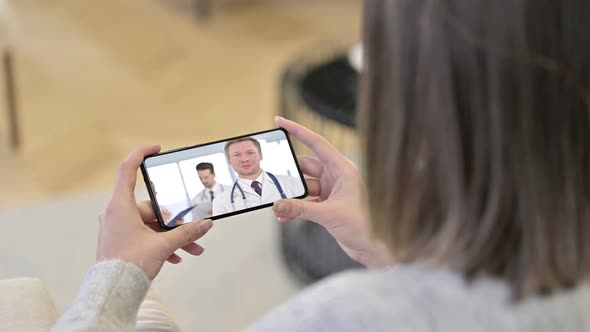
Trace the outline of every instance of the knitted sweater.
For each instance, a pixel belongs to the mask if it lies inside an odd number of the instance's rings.
[[[590,331],[590,284],[584,284],[572,290],[560,292],[549,297],[530,297],[519,303],[512,302],[508,286],[500,281],[481,279],[467,284],[460,275],[447,271],[430,269],[417,265],[409,265],[385,270],[366,270],[343,273],[316,284],[276,309],[248,328],[247,331],[409,331],[413,332],[440,331],[485,331],[532,332],[557,331],[561,332],[580,331]],[[97,264],[89,271],[78,297],[70,308],[54,327],[54,331],[133,331],[138,308],[149,287],[149,281],[136,266],[119,261],[110,261]]]

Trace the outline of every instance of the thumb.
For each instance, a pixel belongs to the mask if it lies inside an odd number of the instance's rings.
[[[209,220],[199,222],[191,222],[177,227],[172,230],[161,234],[168,239],[168,243],[172,245],[171,252],[173,252],[182,247],[194,242],[206,234],[213,225],[213,221]]]
[[[299,218],[306,219],[312,221],[316,221],[321,214],[321,205],[316,202],[296,199],[284,199],[278,201],[274,203],[273,210],[274,214],[278,217],[290,219],[294,219]]]

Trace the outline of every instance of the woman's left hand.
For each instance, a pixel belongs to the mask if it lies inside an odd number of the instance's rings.
[[[174,251],[182,249],[191,254],[197,256],[203,253],[203,248],[194,242],[203,236],[213,225],[211,220],[188,223],[166,232],[158,232],[159,228],[153,209],[147,201],[137,204],[134,195],[134,191],[136,183],[137,171],[145,156],[160,152],[160,145],[153,145],[141,147],[132,152],[120,166],[114,192],[111,201],[99,218],[99,232],[97,252],[97,261],[113,259],[119,259],[132,263],[141,268],[150,280],[154,280],[166,260],[174,264],[180,263],[181,259]]]

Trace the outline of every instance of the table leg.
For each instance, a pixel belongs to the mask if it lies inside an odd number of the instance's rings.
[[[194,3],[194,9],[195,17],[199,20],[205,20],[210,18],[211,14],[211,1],[209,0],[195,0]]]
[[[3,67],[5,86],[6,109],[7,109],[10,140],[10,145],[12,149],[17,150],[21,144],[17,110],[15,75],[14,74],[14,66],[13,55],[10,50],[4,50],[3,55]]]

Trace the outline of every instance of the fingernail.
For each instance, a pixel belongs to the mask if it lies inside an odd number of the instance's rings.
[[[275,121],[276,123],[276,121],[284,119],[284,118],[278,115],[276,115],[274,119]]]
[[[208,230],[213,227],[213,223],[212,220],[208,220],[210,219],[206,220],[205,220],[199,223],[199,228],[203,230]]]
[[[287,205],[285,202],[281,201],[276,201],[273,207],[273,211],[274,211],[278,213],[286,213],[287,211]]]

